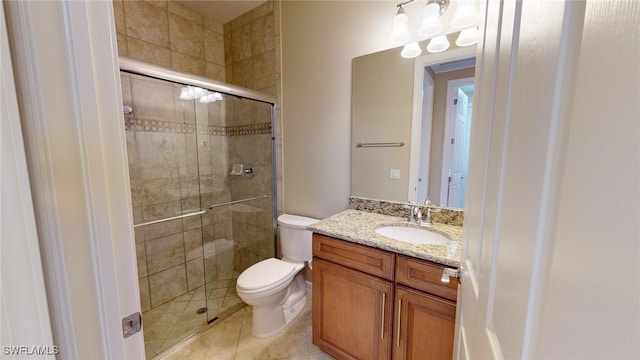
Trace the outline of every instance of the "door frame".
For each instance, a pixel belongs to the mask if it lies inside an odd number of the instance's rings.
[[[425,119],[424,123],[427,127],[423,129],[423,101],[429,100],[424,95],[424,88],[425,68],[431,65],[443,62],[451,62],[476,57],[476,46],[469,46],[452,49],[439,53],[425,55],[415,58],[414,63],[414,78],[413,101],[411,135],[408,191],[409,197],[409,201],[416,202],[421,202],[427,199],[417,199],[418,176],[426,175],[424,187],[427,189],[427,196],[429,196],[428,189],[430,159],[422,159],[423,163],[426,167],[425,175],[420,173],[420,163],[422,157],[430,157],[431,135],[431,122]],[[433,109],[433,95],[430,104]]]
[[[61,358],[144,358],[143,332],[123,338],[122,319],[140,309],[130,192],[113,7],[110,1],[85,2],[64,0],[57,2],[5,2],[5,7],[21,115],[30,180],[54,342],[59,349]]]
[[[443,155],[441,175],[440,203],[448,206],[448,197],[447,199],[449,185],[448,180],[448,172],[452,158],[452,150],[450,145],[450,141],[446,141],[451,138],[456,119],[453,102],[456,97],[455,89],[465,85],[474,84],[474,77],[465,77],[467,78],[452,79],[447,82],[447,90],[445,116],[445,128],[443,142]],[[446,204],[444,200],[447,200]]]

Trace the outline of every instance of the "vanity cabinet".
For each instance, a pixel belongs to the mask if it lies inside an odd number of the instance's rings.
[[[449,285],[440,282],[444,266],[426,261],[313,233],[313,343],[326,352],[339,359],[444,359],[452,356],[457,290],[457,279],[451,278]]]
[[[393,279],[395,257],[392,253],[347,242],[320,235],[314,233],[313,244],[313,342],[324,351],[339,359],[389,359],[392,353],[391,344],[392,310],[394,284]]]

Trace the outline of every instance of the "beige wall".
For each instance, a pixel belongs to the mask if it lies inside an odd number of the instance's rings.
[[[408,193],[412,122],[414,67],[414,60],[400,57],[400,47],[365,56],[358,57],[353,60],[352,135],[351,151],[352,157],[352,196],[397,201],[407,201]],[[403,147],[366,147],[356,148],[355,144],[368,142],[405,142]],[[390,179],[390,169],[400,169],[400,179]]]
[[[395,10],[395,4],[391,2],[329,1],[283,1],[282,6],[282,100],[284,144],[284,211],[296,214],[324,218],[347,208],[351,187],[350,183],[351,159],[351,62],[354,57],[390,48],[387,43],[389,27]]]
[[[393,1],[283,1],[281,29],[282,39],[282,103],[284,134],[284,211],[292,213],[317,217],[327,217],[348,207],[348,198],[351,192],[351,62],[353,58],[391,48],[388,38],[397,3]],[[410,26],[415,31],[422,7],[418,5],[405,7],[410,19]],[[441,18],[447,25],[453,15],[453,11],[448,11]],[[449,33],[454,31],[447,27],[444,32]],[[480,8],[477,0],[476,8]]]
[[[139,60],[179,71],[198,75],[221,81],[225,80],[224,46],[223,39],[223,26],[174,2],[168,1],[129,1],[113,0],[119,55]]]

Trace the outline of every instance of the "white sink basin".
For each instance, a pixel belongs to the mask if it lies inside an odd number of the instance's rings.
[[[391,238],[395,240],[415,244],[448,244],[451,240],[441,235],[421,228],[402,226],[383,226],[374,230],[379,234]]]

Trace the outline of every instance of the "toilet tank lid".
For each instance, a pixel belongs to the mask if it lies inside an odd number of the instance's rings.
[[[309,226],[321,220],[318,219],[310,218],[302,216],[287,214],[283,214],[278,217],[278,224],[292,228],[301,229],[305,229]]]

